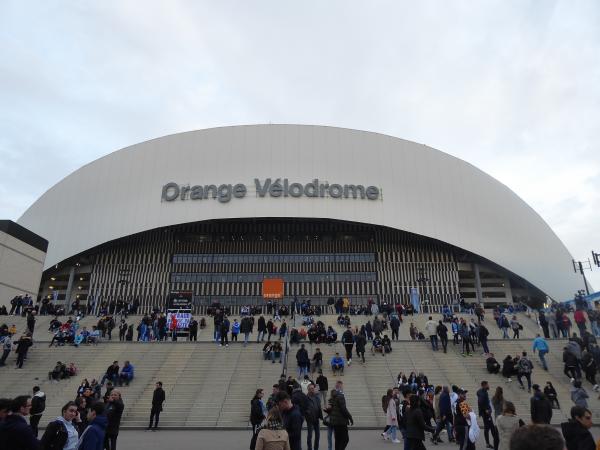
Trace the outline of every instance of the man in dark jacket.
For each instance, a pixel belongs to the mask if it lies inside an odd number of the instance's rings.
[[[335,450],[344,450],[349,442],[348,428],[348,424],[353,425],[353,418],[347,408],[343,388],[343,381],[336,381],[336,395],[330,398],[328,412],[332,428],[335,441]]]
[[[581,371],[579,363],[578,357],[565,346],[563,353],[564,373],[567,377],[575,379],[581,378]]]
[[[397,315],[393,315],[389,323],[392,334],[392,340],[398,340],[399,336],[400,321]]]
[[[39,446],[39,442],[25,418],[30,412],[32,404],[30,396],[17,396],[11,403],[10,408],[11,414],[6,417],[5,421],[0,422],[0,442],[3,448],[14,450],[38,450]]]
[[[107,378],[108,379],[114,384],[118,381],[119,370],[119,366],[118,361],[113,361],[113,362],[107,369],[104,375],[101,380],[100,384],[103,386]]]
[[[500,365],[496,359],[495,358],[493,353],[490,353],[488,358],[486,360],[486,367],[489,373],[496,374],[498,374],[500,370]]]
[[[350,324],[342,335],[341,341],[345,348],[346,352],[346,359],[349,367],[351,365],[352,359],[352,352],[354,344],[354,336],[350,326]]]
[[[198,325],[198,321],[192,317],[189,323],[189,340],[192,341],[197,341]]]
[[[289,395],[285,392],[279,392],[276,398],[278,407],[282,415],[283,425],[284,429],[287,431],[291,450],[301,450],[301,435],[303,419],[299,406],[293,405]]]
[[[589,430],[592,426],[592,414],[590,410],[579,406],[574,406],[571,410],[571,419],[567,422],[562,423],[561,426],[562,431],[566,444],[567,450],[595,450],[596,446],[592,435]]]
[[[103,450],[104,444],[105,431],[107,427],[108,420],[105,414],[104,416],[105,407],[104,403],[96,402],[90,410],[87,417],[89,424],[80,437],[80,443],[77,450]]]
[[[257,338],[257,342],[262,341],[264,340],[264,336],[267,330],[267,326],[266,323],[265,318],[261,315],[258,320],[257,325],[257,332],[258,330]]]
[[[552,404],[540,389],[540,385],[534,384],[532,387],[534,392],[532,398],[530,399],[531,411],[531,417],[532,423],[537,424],[550,424],[552,416]]]
[[[310,359],[307,351],[304,344],[301,344],[301,348],[297,351],[296,355],[297,365],[298,365],[299,377],[303,377],[304,375],[308,375],[310,367]]]
[[[450,443],[454,441],[452,430],[453,417],[450,396],[449,390],[448,386],[443,386],[442,391],[439,398],[439,418],[434,435],[434,442],[440,442],[439,435],[442,429],[446,427]]]
[[[312,383],[308,386],[307,403],[307,408],[305,413],[305,417],[307,424],[307,450],[313,450],[312,441],[313,433],[314,435],[314,450],[318,450],[320,438],[319,420],[323,418],[321,406],[321,399],[316,389],[316,385]]]
[[[46,398],[45,393],[41,391],[39,386],[34,386],[33,389],[32,406],[30,412],[30,425],[36,437],[38,436],[38,426],[46,406]]]
[[[487,381],[481,381],[481,388],[477,391],[478,405],[478,411],[479,415],[482,419],[484,426],[484,435],[486,443],[486,447],[492,449],[498,447],[498,432],[493,422],[492,413],[492,408],[488,393],[489,389],[489,385]],[[489,436],[490,430],[494,441],[494,445],[491,445],[489,441]]]
[[[162,382],[158,381],[155,386],[155,389],[153,394],[149,425],[147,429],[148,430],[152,429],[152,423],[154,419],[154,426],[153,430],[156,431],[158,424],[159,420],[160,412],[162,412],[162,406],[165,399],[165,393],[162,387]]]
[[[425,448],[423,442],[425,439],[425,431],[432,432],[432,434],[436,430],[425,422],[422,409],[419,407],[420,401],[418,395],[411,395],[409,400],[410,404],[410,408],[407,414],[406,421],[406,437],[408,440],[409,448],[417,450]]]
[[[105,432],[104,446],[106,450],[116,450],[116,444],[120,428],[120,424],[124,408],[124,405],[122,401],[120,391],[116,389],[112,389],[105,406],[105,412],[107,419],[107,426]]]
[[[17,347],[15,351],[17,354],[17,368],[21,369],[26,358],[29,349],[33,344],[30,332],[26,334],[21,337],[17,343]]]
[[[260,430],[260,426],[265,418],[265,415],[263,411],[263,406],[262,399],[264,395],[264,391],[261,389],[257,389],[255,395],[251,401],[250,422],[252,426],[253,434],[250,445],[250,450],[254,450],[256,445],[256,441],[258,433]]]

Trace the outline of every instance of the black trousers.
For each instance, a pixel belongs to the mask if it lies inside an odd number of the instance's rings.
[[[116,444],[118,435],[113,435],[105,434],[104,441],[104,449],[107,450],[114,450],[118,449]]]
[[[220,341],[221,345],[227,345],[228,343],[228,333],[226,332],[222,333],[221,334],[221,339]]]
[[[443,352],[446,353],[447,351],[448,340],[447,336],[441,336],[440,339],[443,348]]]
[[[38,436],[38,426],[42,416],[42,414],[37,414],[39,415],[31,415],[30,418],[30,426],[33,432],[36,437]]]
[[[412,438],[408,438],[408,448],[411,450],[426,450],[426,446],[425,448],[423,441],[419,439]]]
[[[344,345],[346,352],[346,357],[347,361],[350,361],[352,358],[352,354],[353,344],[344,344]]]
[[[22,368],[24,362],[25,356],[26,358],[26,353],[18,353],[17,359],[16,363],[18,368]]]
[[[159,418],[160,414],[161,411],[153,408],[151,411],[150,416],[150,420],[149,424],[148,429],[152,428],[152,425],[154,419],[154,428],[157,428],[159,422]]]
[[[397,329],[392,329],[392,340],[398,340],[399,334],[399,330]]]
[[[490,445],[489,436],[490,430],[492,435],[494,449],[498,449],[499,441],[499,436],[498,431],[496,427],[493,422],[491,415],[485,413],[482,417],[484,426],[484,436],[486,444]]]
[[[349,441],[348,429],[348,425],[339,425],[333,427],[334,431],[335,447],[334,445],[335,450],[345,450],[346,447]]]

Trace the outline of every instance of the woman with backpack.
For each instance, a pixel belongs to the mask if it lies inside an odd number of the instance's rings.
[[[59,416],[53,421],[49,423],[41,440],[41,448],[44,450],[76,450],[78,445],[79,435],[75,423],[80,422],[78,410],[76,403],[71,401],[62,407],[61,412],[61,416]]]

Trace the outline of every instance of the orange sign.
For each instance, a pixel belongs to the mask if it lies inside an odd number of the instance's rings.
[[[284,283],[283,279],[279,278],[273,278],[269,279],[264,279],[263,282],[262,293],[263,291],[263,298],[268,299],[282,299],[284,294]]]

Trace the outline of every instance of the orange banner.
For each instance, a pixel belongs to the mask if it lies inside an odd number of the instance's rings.
[[[271,279],[264,279],[262,289],[263,294],[263,298],[268,299],[282,299],[284,294],[284,283],[283,279],[279,278],[273,278]]]

